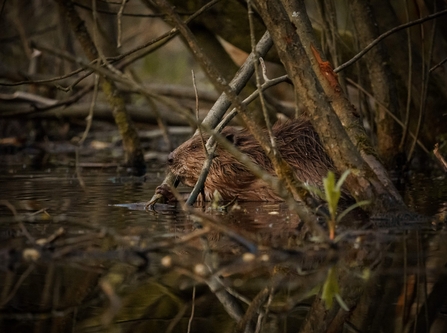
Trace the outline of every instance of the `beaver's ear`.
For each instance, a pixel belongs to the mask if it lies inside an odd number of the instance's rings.
[[[233,144],[233,145],[237,146],[239,142],[239,140],[237,139],[239,139],[237,134],[233,133],[229,133],[224,137],[227,137],[225,138]]]

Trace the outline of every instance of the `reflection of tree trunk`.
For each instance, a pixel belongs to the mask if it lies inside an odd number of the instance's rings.
[[[374,271],[373,275],[369,280],[364,287],[364,292],[360,296],[350,316],[350,322],[358,329],[363,332],[376,332],[381,331],[385,327],[392,328],[396,319],[395,312],[395,303],[402,289],[402,284],[400,280],[394,279],[387,274],[394,269],[402,270],[402,257],[398,256],[397,260],[392,260],[385,258]]]
[[[369,81],[375,98],[386,106],[388,110],[398,118],[400,118],[399,109],[403,110],[404,106],[399,104],[396,85],[392,79],[388,56],[385,49],[379,44],[364,56],[364,62],[368,71]],[[398,152],[396,149],[399,145],[401,131],[398,124],[390,117],[382,106],[377,105],[376,110],[377,137],[379,154],[389,167],[393,158]],[[363,1],[355,0],[351,0],[350,5],[351,17],[354,24],[361,48],[365,47],[376,38],[378,37],[378,31],[375,19],[372,15],[371,8]],[[364,75],[362,72],[358,75]]]
[[[447,332],[447,323],[445,319],[445,310],[447,306],[447,275],[446,271],[447,263],[447,259],[445,255],[447,248],[447,244],[445,241],[445,233],[440,232],[427,241],[422,233],[419,239],[424,242],[424,248],[422,260],[424,264],[419,273],[421,274],[421,282],[419,288],[420,295],[418,300],[421,305],[407,328],[407,332],[428,332],[427,328],[432,332]]]
[[[443,306],[447,306],[446,300],[447,290],[447,275],[443,274],[437,281],[433,287],[432,291],[428,297],[427,302],[421,307],[417,316],[417,320],[414,321],[412,326],[409,330],[409,332],[425,332],[427,327],[431,328],[438,314],[439,309]],[[443,326],[445,330],[439,329],[439,332],[444,331],[444,333],[446,328],[445,320]]]
[[[138,135],[125,107],[125,102],[123,96],[117,89],[113,81],[103,76],[102,84],[102,88],[112,108],[115,121],[119,129],[123,142],[123,146],[125,153],[125,164],[135,168],[137,173],[140,174],[145,172],[145,162]],[[86,28],[84,23],[79,16],[71,0],[56,0],[62,10],[65,14],[71,25],[73,30],[87,57],[91,62],[98,58],[98,51],[91,38],[89,33]]]

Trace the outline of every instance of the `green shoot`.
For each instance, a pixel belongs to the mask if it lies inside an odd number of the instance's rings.
[[[347,214],[354,209],[360,206],[364,205],[369,204],[369,201],[361,201],[356,203],[352,205],[342,212],[343,213],[338,214],[338,204],[342,193],[341,189],[343,184],[350,173],[350,170],[346,170],[341,176],[336,183],[335,174],[331,171],[329,171],[327,177],[323,178],[323,182],[324,192],[317,188],[312,187],[308,186],[307,188],[318,195],[324,200],[328,203],[329,214],[328,218],[329,236],[330,240],[334,240],[335,236],[335,232],[336,224]]]

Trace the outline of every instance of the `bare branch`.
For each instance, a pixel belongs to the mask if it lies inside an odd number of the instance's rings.
[[[429,15],[423,18],[406,23],[396,27],[382,34],[378,37],[372,42],[368,45],[360,52],[350,60],[341,65],[334,69],[334,72],[337,73],[343,70],[348,67],[354,63],[362,57],[370,50],[384,39],[394,33],[412,26],[417,25],[444,15],[447,14],[447,9],[439,12]]]

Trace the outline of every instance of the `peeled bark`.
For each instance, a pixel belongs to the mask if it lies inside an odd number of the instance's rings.
[[[318,47],[303,1],[295,1],[283,0],[276,2],[266,2],[258,0],[253,0],[271,35],[279,56],[285,67],[288,74],[294,85],[296,93],[300,100],[306,107],[312,122],[328,152],[340,172],[350,168],[353,172],[346,180],[346,185],[351,194],[358,200],[371,200],[371,205],[365,208],[375,212],[383,212],[395,209],[406,209],[400,196],[389,179],[385,170],[375,156],[374,151],[364,130],[360,124],[354,108],[343,94],[339,86],[335,74],[330,70],[330,65],[318,58],[321,53],[317,51]]]

